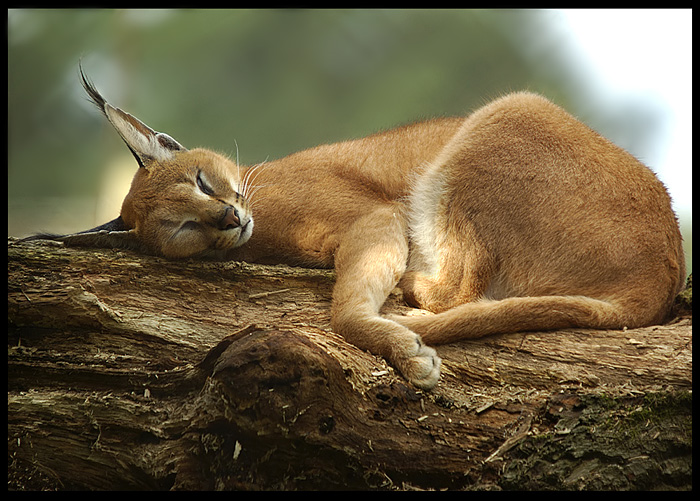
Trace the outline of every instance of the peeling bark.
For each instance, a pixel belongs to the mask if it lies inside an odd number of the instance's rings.
[[[172,261],[123,251],[72,249],[49,243],[18,244],[11,238],[8,249],[8,480],[11,489],[612,489],[692,488],[692,318],[687,310],[667,325],[621,331],[570,330],[503,335],[437,347],[444,364],[439,387],[427,393],[411,386],[382,359],[352,346],[330,330],[329,314],[334,272],[231,262]],[[385,312],[409,312],[397,290],[389,297]]]

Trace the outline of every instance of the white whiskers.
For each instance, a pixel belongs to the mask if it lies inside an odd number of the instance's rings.
[[[256,185],[255,181],[266,165],[268,159],[267,158],[262,162],[252,166],[246,170],[245,174],[241,178],[241,169],[238,143],[234,137],[234,142],[236,149],[235,161],[237,170],[236,175],[238,182],[238,189],[235,191],[247,200],[251,207],[261,199],[254,197],[260,188],[270,185]]]
[[[237,175],[237,179],[240,180],[241,179],[240,172],[239,150],[238,144],[235,138],[233,138],[236,149],[236,159]]]
[[[255,196],[259,189],[269,185],[262,185],[254,184],[262,170],[266,167],[267,159],[266,160],[249,168],[244,175],[241,183],[242,185],[242,189],[241,193],[249,202],[252,208],[254,203],[260,201]]]

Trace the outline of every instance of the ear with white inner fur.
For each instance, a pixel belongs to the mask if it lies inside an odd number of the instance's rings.
[[[82,84],[92,101],[104,114],[117,131],[132,152],[141,167],[145,167],[150,160],[162,161],[171,159],[177,151],[187,151],[184,147],[169,135],[155,131],[135,117],[128,113],[107,103],[86,76],[81,67],[80,71]]]

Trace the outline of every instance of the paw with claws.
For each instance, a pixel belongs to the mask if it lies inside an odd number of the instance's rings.
[[[441,360],[434,349],[424,344],[419,336],[415,335],[413,342],[413,350],[407,350],[409,354],[395,361],[395,365],[407,379],[417,387],[426,390],[432,389],[438,382],[440,375]]]

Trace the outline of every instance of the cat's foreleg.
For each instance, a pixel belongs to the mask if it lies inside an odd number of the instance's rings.
[[[424,344],[419,335],[409,329],[379,315],[379,309],[404,272],[408,254],[408,245],[406,237],[406,223],[397,206],[388,204],[367,213],[353,224],[343,235],[335,255],[335,265],[337,278],[333,293],[332,316],[332,325],[335,331],[357,346],[384,357],[410,381],[420,388],[427,389],[434,387],[439,379],[441,361],[434,349]]]

